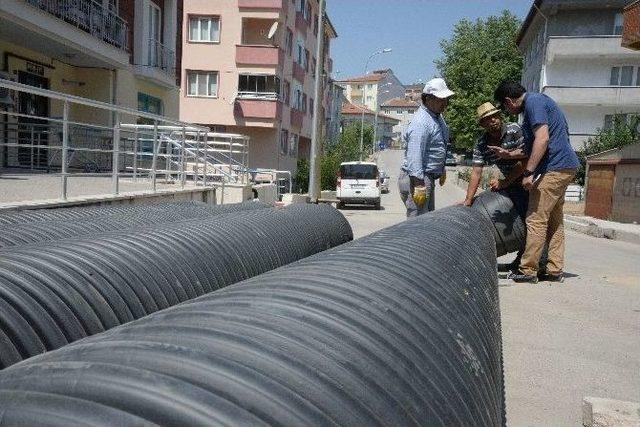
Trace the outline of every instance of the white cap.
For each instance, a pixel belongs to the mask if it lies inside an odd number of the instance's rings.
[[[442,99],[451,97],[454,93],[447,86],[443,78],[434,78],[426,83],[422,93],[435,96]]]

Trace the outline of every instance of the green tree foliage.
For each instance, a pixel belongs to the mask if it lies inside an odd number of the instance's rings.
[[[581,185],[585,184],[586,161],[586,157],[608,150],[625,146],[634,143],[640,142],[640,115],[634,115],[626,118],[618,116],[614,118],[611,128],[599,129],[596,135],[584,142],[581,150],[577,151],[580,163],[576,177],[576,182]]]
[[[321,190],[335,190],[337,174],[339,167],[342,162],[359,160],[360,156],[360,122],[352,122],[344,127],[342,132],[339,137],[337,143],[330,144],[325,141],[323,144],[323,153],[320,157]],[[299,159],[297,165],[297,171],[295,177],[295,181],[299,192],[307,192],[309,181],[309,163],[308,159]],[[365,158],[372,152],[373,130],[373,125],[364,123],[364,136],[363,140],[364,154],[363,158]]]
[[[515,41],[521,21],[514,15],[505,9],[500,16],[491,16],[485,19],[479,19],[473,22],[462,18],[454,27],[452,39],[440,41],[443,56],[435,62],[437,68],[449,86],[456,94],[451,100],[445,115],[458,150],[471,150],[481,130],[476,121],[476,107],[487,101],[493,102],[493,92],[500,82],[506,79],[520,80],[523,63],[523,58],[517,48]]]

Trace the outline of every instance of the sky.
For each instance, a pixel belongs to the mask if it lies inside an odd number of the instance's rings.
[[[338,34],[338,38],[333,40],[331,46],[331,56],[334,62],[333,77],[338,80],[363,74],[367,59],[373,52],[385,48],[391,48],[392,52],[376,56],[371,60],[367,71],[374,69],[390,68],[403,84],[408,84],[428,80],[438,74],[433,61],[441,55],[439,40],[450,38],[452,29],[455,23],[464,18],[472,20],[498,14],[506,8],[523,20],[534,0],[326,0],[327,12]]]

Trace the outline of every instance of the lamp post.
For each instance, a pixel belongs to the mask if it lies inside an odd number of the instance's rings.
[[[365,94],[366,84],[364,84],[362,92],[362,104],[361,123],[360,146],[360,161],[364,160],[363,159],[363,139],[364,119],[365,105],[366,99]],[[388,53],[393,50],[389,48],[385,48],[377,51],[371,54],[367,60],[365,64],[364,74],[366,77],[369,62],[372,58],[376,56],[384,53]]]
[[[378,120],[379,106],[377,101],[376,99],[376,104],[375,115],[374,124],[373,145],[373,150],[375,153],[376,149],[376,144],[377,132]],[[387,90],[380,92],[380,94],[379,95],[387,93],[391,92],[389,91],[391,90]],[[381,86],[381,87],[393,85],[391,84],[393,83],[389,82],[385,84]]]

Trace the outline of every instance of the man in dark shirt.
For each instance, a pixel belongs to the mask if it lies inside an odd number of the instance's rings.
[[[479,124],[485,131],[478,140],[474,149],[472,163],[473,167],[465,199],[462,203],[466,206],[471,206],[480,183],[484,166],[496,166],[502,175],[502,179],[493,178],[489,184],[491,191],[500,191],[510,198],[523,221],[525,221],[528,202],[528,195],[521,183],[522,173],[524,169],[521,159],[525,159],[524,148],[524,139],[522,131],[519,125],[515,123],[504,123],[499,110],[491,102],[486,102],[477,108],[477,116]],[[521,248],[512,264],[506,266],[506,270],[517,270],[524,248]],[[503,158],[498,154],[504,150],[508,151],[510,156]]]
[[[578,158],[570,144],[568,127],[565,116],[556,103],[546,95],[537,93],[528,93],[518,82],[506,81],[499,85],[494,94],[496,100],[512,114],[524,114],[522,128],[524,133],[525,151],[528,156],[521,185],[529,192],[529,203],[526,221],[527,227],[526,245],[519,270],[510,276],[514,281],[536,283],[538,279],[537,275],[538,265],[545,243],[548,243],[548,258],[544,280],[563,282],[564,252],[565,247],[563,217],[564,194],[568,185],[573,181],[579,162]],[[509,157],[509,153],[499,152],[501,157]]]

